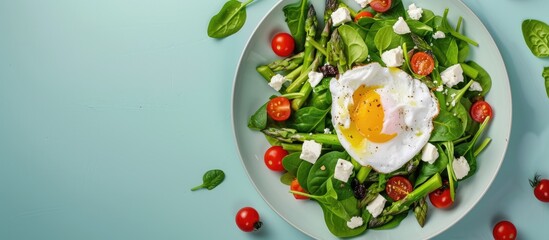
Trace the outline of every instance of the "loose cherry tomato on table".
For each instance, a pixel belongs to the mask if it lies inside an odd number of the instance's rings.
[[[306,193],[306,192],[300,185],[297,179],[295,179],[291,182],[290,189],[293,191],[301,192]],[[293,194],[296,200],[297,199],[309,199],[309,197],[304,196],[296,194]]]
[[[266,165],[270,170],[275,171],[283,171],[284,169],[282,162],[283,158],[288,155],[288,152],[285,150],[280,146],[273,146],[268,149],[267,150],[264,155],[264,161]]]
[[[416,52],[412,57],[410,61],[410,66],[411,64],[412,71],[419,75],[425,76],[430,74],[433,71],[435,63],[433,57],[429,54],[425,52]]]
[[[367,11],[362,11],[358,13],[355,16],[354,21],[357,22],[360,20],[358,19],[365,18],[373,18],[373,14],[371,12]]]
[[[436,190],[430,193],[429,194],[429,199],[431,203],[434,207],[443,209],[446,208],[450,207],[453,203],[451,196],[450,188],[448,184],[449,184],[447,180],[443,181],[443,186]]]
[[[489,115],[491,119],[493,114],[490,104],[483,100],[478,100],[471,106],[470,113],[471,116],[474,121],[481,123],[482,123]]]
[[[549,202],[549,179],[540,179],[540,175],[535,175],[534,179],[530,180],[530,184],[534,190],[534,194],[537,199],[542,202]]]
[[[258,212],[253,208],[251,207],[244,207],[238,211],[235,218],[236,224],[242,231],[246,232],[250,232],[258,230],[262,225]]]
[[[278,33],[272,38],[271,45],[272,49],[276,55],[280,56],[281,57],[286,57],[290,56],[293,52],[295,47],[295,42],[293,38],[290,34],[286,33]]]
[[[402,176],[394,176],[389,179],[386,184],[386,191],[388,196],[395,201],[397,201],[407,196],[413,189],[411,182],[406,178]]]
[[[516,239],[517,235],[517,230],[513,223],[512,223],[508,221],[499,221],[494,227],[493,232],[493,236],[495,240],[512,240]]]
[[[268,103],[266,109],[267,107],[267,112],[268,114],[273,120],[278,121],[282,121],[286,120],[290,117],[291,113],[291,107],[290,102],[287,98],[278,96],[280,97],[278,97],[272,98]]]
[[[377,12],[381,12],[382,13],[387,11],[391,8],[392,2],[392,0],[372,0],[370,3],[371,8],[375,11]]]

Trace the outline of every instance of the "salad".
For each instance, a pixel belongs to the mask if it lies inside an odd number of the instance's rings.
[[[428,224],[427,213],[429,208],[448,208],[452,206],[462,181],[474,175],[477,167],[476,158],[487,146],[492,139],[482,136],[493,115],[490,104],[483,99],[491,89],[491,77],[481,66],[468,58],[470,49],[479,46],[477,42],[461,33],[461,17],[453,27],[447,19],[449,8],[440,15],[414,4],[405,6],[401,0],[356,0],[361,9],[356,9],[338,0],[326,0],[321,19],[317,15],[317,10],[306,0],[301,0],[284,6],[283,13],[290,33],[277,33],[272,40],[272,49],[280,58],[257,66],[257,71],[277,93],[265,99],[265,103],[249,118],[248,127],[263,134],[271,146],[265,152],[264,160],[268,168],[281,173],[281,184],[288,184],[289,194],[297,200],[316,201],[322,209],[327,228],[337,237],[351,237],[361,235],[369,229],[392,229],[409,215],[414,215],[420,227]]]

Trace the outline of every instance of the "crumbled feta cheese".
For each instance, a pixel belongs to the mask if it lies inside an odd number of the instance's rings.
[[[433,36],[434,39],[441,39],[446,37],[445,33],[441,31],[438,31],[434,33]]]
[[[413,3],[409,5],[408,10],[407,12],[411,19],[415,20],[419,20],[422,16],[423,11],[422,8],[418,8],[415,4],[416,3]]]
[[[382,56],[382,60],[386,65],[388,67],[398,67],[402,66],[403,62],[404,62],[403,51],[401,46],[396,47],[396,48],[383,52],[381,58]]]
[[[402,17],[399,17],[397,21],[393,26],[393,28],[394,32],[400,35],[409,33],[411,32],[409,27],[405,21]]]
[[[436,89],[437,92],[442,92],[444,90],[443,85],[439,85]]]
[[[300,155],[300,159],[307,161],[313,164],[314,164],[319,157],[321,153],[322,144],[317,143],[313,140],[305,140],[302,146],[302,151]]]
[[[371,202],[366,207],[368,211],[374,218],[378,216],[382,213],[386,200],[382,195],[378,194],[376,198]]]
[[[355,0],[356,3],[360,5],[361,8],[365,8],[372,0]]]
[[[352,20],[348,9],[343,7],[341,7],[336,10],[337,11],[332,12],[331,17],[333,24],[333,26],[337,26],[342,24],[346,22],[348,22]]]
[[[329,128],[325,128],[324,130],[324,134],[331,134],[332,133],[330,129]]]
[[[354,216],[347,222],[347,226],[351,229],[354,229],[363,225],[363,221],[362,217],[358,216]]]
[[[281,91],[280,90],[283,84],[287,81],[289,80],[285,78],[285,77],[280,74],[276,74],[276,75],[272,77],[269,83],[269,87],[270,86],[277,91]]]
[[[481,84],[477,82],[472,80],[473,81],[469,88],[469,91],[483,91],[483,89],[481,85],[479,85]]]
[[[456,100],[452,100],[451,105],[453,108],[456,104]]]
[[[459,180],[460,179],[464,178],[469,173],[470,169],[470,167],[465,157],[461,156],[462,157],[453,160],[452,165],[454,172],[455,177]]]
[[[313,88],[322,80],[324,76],[323,74],[319,72],[312,71],[308,73],[308,81]]]
[[[454,98],[458,95],[455,93],[453,93],[449,96],[453,99],[456,99]]]
[[[463,75],[463,71],[460,64],[459,63],[449,67],[442,72],[441,75],[442,80],[445,85],[450,88],[461,82],[463,82],[464,78]]]
[[[338,159],[337,163],[336,164],[334,174],[334,178],[344,182],[347,182],[350,176],[353,172],[353,164],[349,161],[342,159]]]
[[[422,151],[422,155],[421,157],[422,161],[428,162],[428,163],[432,164],[438,159],[439,155],[437,148],[432,144],[431,143],[427,143],[423,148]]]

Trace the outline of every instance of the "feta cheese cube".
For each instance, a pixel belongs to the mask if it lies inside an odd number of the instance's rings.
[[[341,7],[336,10],[337,11],[332,12],[331,17],[333,24],[333,26],[337,26],[342,24],[346,22],[348,22],[352,20],[348,9],[343,7]]]
[[[337,163],[336,164],[334,174],[334,178],[344,182],[347,182],[350,176],[353,172],[353,164],[349,161],[342,159],[338,159]]]
[[[270,86],[277,91],[280,91],[281,88],[286,81],[289,81],[285,77],[280,74],[276,74],[276,75],[272,77],[269,83],[269,87]]]
[[[319,72],[312,71],[308,73],[308,81],[313,88],[318,85],[323,78],[324,76],[323,74]]]
[[[405,21],[402,17],[399,17],[397,21],[393,26],[393,28],[394,32],[400,35],[406,34],[411,32],[409,27]]]
[[[464,178],[469,173],[470,169],[470,167],[465,157],[461,156],[462,157],[453,160],[452,165],[454,172],[454,174],[458,180]]]
[[[463,69],[462,69],[460,64],[459,63],[449,67],[442,72],[441,75],[442,80],[445,85],[450,88],[461,82],[463,82],[464,79],[463,74]]]
[[[355,0],[356,3],[360,5],[361,8],[365,8],[372,0]]]
[[[483,91],[483,89],[481,85],[479,85],[481,84],[473,80],[471,81],[473,81],[469,88],[469,91]]]
[[[434,33],[433,36],[434,39],[441,39],[446,37],[445,33],[441,31],[438,31]]]
[[[351,229],[354,229],[363,225],[363,221],[362,217],[358,216],[354,216],[347,222],[347,226]]]
[[[325,128],[324,130],[324,134],[331,134],[332,133],[330,129],[329,128]]]
[[[378,216],[382,213],[386,200],[382,195],[378,194],[376,198],[371,202],[366,207],[368,211],[374,218]]]
[[[313,164],[314,164],[319,157],[321,153],[322,144],[317,143],[313,140],[305,140],[302,146],[302,151],[300,155],[300,159],[307,161]]]
[[[422,151],[422,155],[421,157],[422,161],[429,162],[427,163],[432,164],[438,159],[439,155],[437,148],[432,144],[431,143],[427,143],[423,148]]]
[[[401,46],[397,46],[399,47],[383,52],[382,55],[382,60],[386,65],[388,67],[398,67],[402,66],[403,62],[404,62],[403,51]]]
[[[419,20],[422,16],[423,11],[422,8],[418,8],[415,4],[416,3],[413,3],[409,5],[407,12],[411,19],[415,20]]]

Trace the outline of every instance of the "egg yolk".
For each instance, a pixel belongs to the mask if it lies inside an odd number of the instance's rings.
[[[360,86],[353,94],[353,100],[354,104],[349,107],[351,122],[350,128],[345,130],[347,138],[353,146],[358,146],[363,138],[365,138],[372,142],[381,143],[386,142],[392,139],[397,135],[396,133],[390,134],[382,133],[384,121],[384,113],[383,108],[379,94],[375,91],[375,87]],[[362,138],[357,138],[358,133]]]

